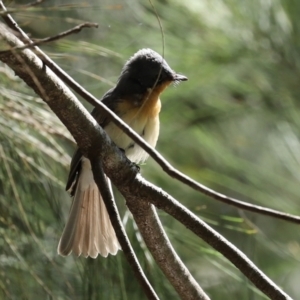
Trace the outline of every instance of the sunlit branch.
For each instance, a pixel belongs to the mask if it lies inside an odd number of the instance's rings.
[[[31,7],[36,6],[44,2],[46,0],[38,0],[31,2],[23,6],[26,7]]]
[[[23,46],[18,47],[14,47],[10,49],[0,51],[0,54],[3,53],[10,51],[19,51],[30,48],[34,48],[35,46],[40,45],[58,40],[66,37],[72,34],[78,33],[84,28],[97,28],[99,24],[95,23],[91,23],[87,22],[76,26],[71,29],[68,30],[60,33],[54,36],[45,38],[33,41]]]

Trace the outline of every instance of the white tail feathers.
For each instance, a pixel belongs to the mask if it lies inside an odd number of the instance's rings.
[[[109,254],[115,255],[120,248],[120,246],[101,195],[95,182],[94,182],[92,174],[88,174],[88,172],[92,173],[90,169],[83,166],[78,181],[75,194],[68,219],[58,246],[58,254],[65,256],[73,253],[78,256],[82,255],[88,257],[96,258],[99,254],[105,257]],[[107,178],[109,186],[111,181]]]

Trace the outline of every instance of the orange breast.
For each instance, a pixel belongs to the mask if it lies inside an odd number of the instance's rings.
[[[165,82],[165,83],[158,85],[153,89],[146,93],[143,100],[137,104],[136,102],[128,100],[122,101],[119,105],[118,109],[122,114],[127,113],[127,119],[129,114],[131,118],[156,118],[160,112],[161,106],[161,102],[159,97],[163,90],[172,82]]]
[[[143,137],[143,139],[153,147],[155,147],[159,133],[159,114],[161,107],[161,103],[159,97],[161,93],[170,83],[166,83],[157,86],[144,95],[144,99],[138,102],[133,99],[124,99],[118,103],[116,112],[123,120],[126,123],[137,133]],[[105,128],[107,132],[116,145],[124,150],[128,158],[137,163],[147,159],[148,155],[141,147],[137,145],[120,129],[114,123],[110,122]]]

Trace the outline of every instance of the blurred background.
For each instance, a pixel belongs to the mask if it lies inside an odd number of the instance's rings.
[[[114,85],[126,60],[139,49],[149,47],[164,55],[170,66],[177,72],[187,76],[189,81],[168,89],[162,96],[161,132],[157,148],[171,164],[192,178],[221,193],[252,203],[294,214],[300,214],[300,142],[299,138],[300,118],[300,2],[293,0],[254,0],[250,1],[228,0],[162,0],[153,2],[162,24],[163,36],[151,2],[144,0],[87,0],[48,0],[38,6],[26,7],[27,1],[6,2],[21,27],[34,38],[48,37],[87,21],[99,23],[99,29],[85,29],[80,33],[41,47],[45,52],[90,92],[100,99],[105,92]],[[0,65],[0,299],[145,299],[142,292],[121,252],[115,257],[92,259],[58,256],[56,249],[72,200],[64,190],[70,158],[75,148],[72,137],[48,107],[5,65]],[[168,177],[154,161],[150,159],[141,168],[145,178],[165,190],[223,235],[241,250],[264,272],[294,299],[300,294],[300,231],[297,225],[247,212],[225,205],[198,193]],[[161,218],[170,239],[178,253],[202,287],[214,299],[267,299],[231,263],[166,214],[160,211]],[[116,190],[118,206],[129,236],[145,270],[161,299],[177,299],[177,295],[157,267],[142,241],[122,198]]]

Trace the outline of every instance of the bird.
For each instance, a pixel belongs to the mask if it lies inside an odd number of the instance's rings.
[[[155,147],[158,139],[160,126],[159,115],[161,108],[160,94],[172,83],[176,85],[182,81],[186,81],[187,77],[173,71],[164,58],[152,49],[144,48],[135,53],[125,64],[115,86],[104,95],[100,101],[115,113],[151,146]],[[60,239],[57,250],[59,255],[66,256],[72,253],[77,256],[96,258],[99,254],[106,258],[108,254],[115,255],[121,249],[109,216],[99,190],[93,178],[90,159],[83,156],[79,148],[75,152],[71,161],[69,176],[66,185],[66,189],[73,198],[69,216]],[[116,145],[123,150],[128,159],[137,164],[144,162],[149,155],[110,120],[108,116],[103,114],[99,108],[93,108],[91,114]],[[110,179],[106,177],[108,182],[111,190]]]

